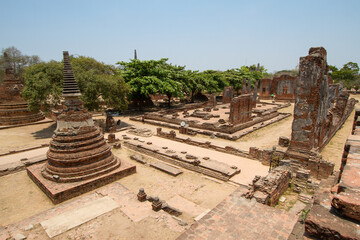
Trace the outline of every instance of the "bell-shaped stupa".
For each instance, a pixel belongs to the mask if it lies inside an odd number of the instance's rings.
[[[18,125],[27,124],[39,121],[45,118],[41,112],[37,112],[29,111],[27,102],[22,98],[21,93],[24,87],[20,80],[15,77],[13,68],[11,66],[9,58],[7,54],[8,53],[4,53],[5,67],[5,76],[4,80],[0,85],[0,126],[11,125]]]
[[[111,147],[106,143],[103,135],[95,125],[91,115],[83,106],[83,102],[79,98],[81,94],[75,79],[69,59],[69,55],[67,51],[64,54],[64,75],[63,92],[62,96],[64,99],[62,112],[57,118],[57,127],[54,134],[47,153],[47,157],[48,161],[42,174],[47,179],[59,182],[69,182],[80,181],[92,178],[111,171],[120,166],[120,160],[113,155],[111,151]]]
[[[63,92],[62,96],[64,99],[62,112],[57,118],[57,126],[48,150],[46,163],[28,167],[28,174],[33,180],[51,199],[54,203],[58,203],[128,175],[136,172],[135,166],[122,161],[113,154],[111,150],[111,146],[107,144],[101,131],[95,125],[91,114],[84,108],[83,103],[80,98],[81,94],[75,79],[69,58],[69,53],[64,50],[64,73]]]

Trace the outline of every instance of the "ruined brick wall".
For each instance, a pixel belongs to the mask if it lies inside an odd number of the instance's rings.
[[[234,91],[232,86],[228,87],[224,87],[223,94],[222,103],[230,103],[232,99],[234,96]]]
[[[278,77],[274,77],[272,83],[272,88],[275,94],[275,99],[278,100],[285,100],[294,101],[296,96],[296,85],[297,77],[295,77],[285,74],[282,75]]]
[[[272,79],[265,78],[260,80],[260,89],[258,91],[259,97],[263,99],[269,99],[271,98],[272,90]]]
[[[16,102],[20,103],[25,102],[22,98],[20,94],[24,87],[20,80],[16,79],[14,75],[12,74],[6,74],[4,80],[2,84],[0,84],[0,103],[6,104],[14,102]]]
[[[217,104],[216,95],[217,94],[213,93],[209,95],[208,98],[209,99],[206,105],[210,107],[215,107]]]
[[[342,125],[350,114],[355,104],[355,99],[349,99],[349,95],[342,91],[342,86],[335,84],[329,84],[328,71],[328,66],[326,62],[326,50],[321,47],[319,48],[310,48],[308,56],[300,58],[300,74],[297,83],[295,108],[294,109],[294,119],[292,125],[292,132],[290,145],[286,153],[292,160],[294,165],[299,165],[311,171],[311,175],[319,179],[328,177],[333,171],[334,165],[322,159],[319,153],[331,139]]]
[[[240,96],[233,98],[230,105],[230,114],[229,119],[230,123],[235,124],[243,123],[247,122],[251,120],[252,106],[252,95],[250,94],[245,94]]]
[[[310,48],[308,56],[300,58],[300,74],[297,81],[296,90],[297,91],[294,113],[294,119],[292,125],[292,132],[290,145],[289,149],[310,151],[315,148],[319,147],[320,133],[326,119],[327,112],[328,84],[327,72],[328,68],[326,61],[326,50],[321,47],[319,48]]]
[[[280,166],[270,171],[269,174],[264,177],[255,177],[251,188],[248,193],[244,194],[246,198],[255,198],[257,202],[268,205],[272,206],[276,205],[280,197],[286,190],[289,186],[289,183],[291,179],[291,174],[290,169],[285,166]]]
[[[329,84],[329,94],[328,109],[332,109],[335,105],[336,99],[338,98],[339,88],[339,84]]]

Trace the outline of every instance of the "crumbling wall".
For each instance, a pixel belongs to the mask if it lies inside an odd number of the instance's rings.
[[[230,123],[235,125],[236,124],[243,123],[247,122],[251,120],[252,106],[252,95],[250,94],[245,94],[240,96],[239,96],[232,99],[230,107],[230,112],[229,121]]]
[[[319,153],[332,138],[350,114],[355,104],[355,99],[349,99],[349,95],[341,90],[341,86],[333,84],[329,85],[328,70],[329,68],[326,61],[326,50],[321,47],[316,48],[310,48],[308,56],[300,58],[300,72],[296,87],[296,99],[294,111],[294,119],[292,125],[292,132],[290,144],[286,154],[295,161],[299,161],[296,164],[304,166],[311,171],[312,176],[319,178],[326,178],[332,173],[334,165],[321,159]]]
[[[263,99],[269,99],[271,98],[272,90],[272,79],[265,78],[260,80],[260,90],[258,92],[260,98]]]
[[[206,105],[210,107],[215,107],[217,105],[216,94],[217,93],[213,93],[209,95],[208,98],[209,100]]]
[[[224,87],[222,101],[223,104],[228,103],[230,103],[232,99],[234,96],[234,91],[232,86],[227,86],[229,87]]]
[[[256,176],[253,181],[251,188],[245,195],[245,197],[250,199],[255,198],[257,202],[272,206],[276,205],[280,197],[287,189],[289,185],[291,178],[291,172],[289,168],[285,166],[280,166],[270,171],[269,174],[263,177]]]
[[[275,93],[275,99],[278,100],[283,100],[294,101],[296,96],[296,85],[297,77],[295,77],[285,74],[282,75],[278,77],[273,77],[272,85],[273,93]]]
[[[326,106],[323,102],[328,95],[327,65],[326,62],[326,50],[321,47],[319,48],[310,48],[308,56],[300,58],[300,73],[296,89],[297,93],[294,111],[294,119],[292,125],[292,132],[290,145],[290,149],[303,150],[309,151],[319,146],[318,132],[321,125],[325,120],[327,111]]]

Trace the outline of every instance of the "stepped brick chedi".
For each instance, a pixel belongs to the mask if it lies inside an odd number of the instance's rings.
[[[57,118],[57,128],[51,142],[47,156],[48,161],[42,174],[46,179],[62,182],[69,182],[78,181],[91,178],[113,170],[120,166],[120,161],[112,154],[110,146],[106,143],[103,136],[98,128],[94,124],[91,114],[83,107],[83,103],[79,98],[81,95],[74,77],[71,65],[70,64],[68,52],[64,52],[64,83],[63,94],[64,100],[63,107],[63,111]]]
[[[84,108],[83,103],[79,98],[81,95],[73,73],[69,58],[68,52],[64,50],[64,63],[63,104],[63,111],[57,118],[57,127],[54,134],[47,153],[47,163],[36,166],[31,166],[27,168],[30,177],[50,198],[54,203],[58,203],[128,175],[137,171],[135,166],[127,163],[114,156],[109,145],[105,141],[104,136],[94,124],[91,114]]]
[[[9,125],[15,125],[26,124],[42,120],[44,119],[44,115],[40,112],[29,111],[27,102],[21,97],[21,92],[23,88],[23,85],[20,80],[15,77],[13,69],[11,66],[9,58],[6,53],[4,53],[5,67],[5,77],[3,82],[0,86],[0,126]]]

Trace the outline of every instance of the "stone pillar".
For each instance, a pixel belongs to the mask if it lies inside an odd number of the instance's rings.
[[[234,94],[233,91],[233,87],[231,86],[229,87],[225,87],[223,91],[223,95],[222,102],[223,104],[228,103],[230,103],[232,99]]]
[[[261,158],[261,151],[256,147],[250,147],[249,150],[249,156],[256,159],[260,160]]]
[[[265,149],[264,151],[263,149],[262,158],[262,164],[268,166],[270,166],[271,159],[272,157],[272,153],[273,151],[269,149]]]
[[[257,84],[258,86],[258,81],[256,81],[253,92],[253,99],[252,108],[256,108],[257,99],[258,91]]]
[[[247,86],[247,93],[250,94],[251,92],[251,81],[252,80],[248,79]]]
[[[242,90],[241,94],[247,94],[246,80],[247,79],[243,79],[243,83]]]
[[[212,93],[209,97],[209,102],[208,100],[207,106],[211,107],[215,107],[217,104],[216,97],[216,93]]]
[[[252,98],[251,94],[246,94],[234,98],[231,102],[230,107],[230,114],[229,119],[230,123],[235,124],[243,123],[247,122],[251,120],[252,106]]]
[[[111,133],[108,135],[108,142],[110,143],[114,143],[116,141],[115,136],[115,134]]]
[[[157,135],[160,136],[162,135],[162,128],[157,128]]]
[[[297,82],[296,95],[296,99],[294,111],[294,119],[292,125],[292,132],[290,144],[287,154],[293,158],[308,159],[310,156],[312,150],[318,148],[321,141],[320,137],[324,124],[326,120],[327,112],[328,86],[328,79],[327,75],[328,69],[326,58],[327,54],[325,49],[321,47],[317,48],[310,48],[308,56],[300,58],[300,73]]]

